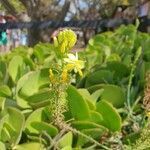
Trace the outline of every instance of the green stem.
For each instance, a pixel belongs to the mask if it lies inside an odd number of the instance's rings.
[[[136,65],[142,53],[142,49],[143,48],[139,47],[136,53],[134,61],[132,65],[131,72],[130,71],[129,81],[127,89],[127,105],[130,116],[132,114],[131,105],[131,98],[130,100],[131,93],[131,89],[133,77],[135,76],[134,71],[135,73]]]
[[[98,146],[99,146],[105,150],[111,150],[111,149],[101,144],[95,140],[91,137],[73,128],[69,126],[68,125],[68,130],[72,131],[72,132],[77,134],[87,139],[92,142]]]
[[[127,112],[127,116],[125,120],[123,121],[126,122],[131,116],[132,118],[132,113],[137,103],[140,101],[141,97],[140,95],[136,100],[132,106],[130,110],[130,114],[129,112]],[[124,123],[123,122],[123,124],[124,124]]]
[[[131,99],[130,101],[131,90],[132,80],[134,76],[134,68],[132,67],[130,74],[129,81],[127,89],[127,106],[130,114],[131,110],[130,112],[131,108]]]

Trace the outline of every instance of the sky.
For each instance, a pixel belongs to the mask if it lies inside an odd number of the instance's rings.
[[[87,6],[86,3],[81,0],[79,0],[79,3],[80,7],[79,5],[80,9],[84,9],[88,7]],[[73,2],[72,4],[71,2],[70,10],[72,14],[73,12],[73,14],[76,13],[76,9]],[[66,21],[70,20],[71,14],[68,14],[66,18],[65,19]],[[65,0],[63,0],[63,1],[64,1]]]

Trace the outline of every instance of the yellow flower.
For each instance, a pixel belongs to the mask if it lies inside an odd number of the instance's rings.
[[[78,60],[78,56],[76,52],[76,55],[70,54],[68,54],[68,58],[64,58],[64,60],[67,64],[66,65],[66,70],[70,71],[74,70],[74,71],[79,73],[80,77],[81,76],[83,75],[82,70],[84,67],[84,61]]]
[[[52,69],[50,69],[49,72],[49,74],[50,81],[53,85],[56,81],[55,77],[52,70]]]
[[[60,45],[60,49],[61,53],[65,53],[66,49],[66,42],[64,42]]]
[[[68,81],[68,71],[65,69],[64,69],[61,76],[61,82],[63,83],[67,83]]]
[[[52,38],[54,39],[54,46],[59,49],[62,54],[63,54],[68,51],[72,49],[72,48],[75,44],[77,40],[77,36],[76,35],[73,31],[69,29],[70,30],[66,29],[63,31],[61,31],[58,35],[56,39],[56,37]]]

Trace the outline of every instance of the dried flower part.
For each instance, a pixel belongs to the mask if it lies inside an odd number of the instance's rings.
[[[146,75],[146,87],[145,85],[144,95],[143,104],[147,112],[150,112],[150,71],[148,71]]]

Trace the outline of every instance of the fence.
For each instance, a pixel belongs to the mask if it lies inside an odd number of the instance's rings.
[[[0,23],[0,30],[13,29],[25,29],[23,28],[30,29],[36,29],[53,28],[67,27],[74,28],[89,28],[93,29],[104,28],[113,28],[119,26],[123,24],[125,24],[125,25],[133,23],[133,21],[131,21],[123,19],[104,19],[102,20],[98,20],[88,21],[84,20],[76,21],[65,21],[61,22],[55,21],[49,20],[51,21],[40,21],[22,22],[14,22]],[[150,26],[150,19],[146,20],[146,25],[149,26]]]

